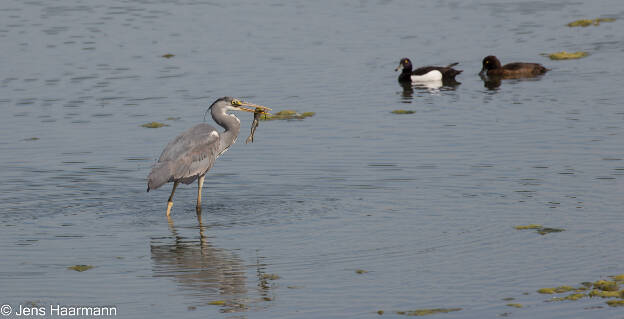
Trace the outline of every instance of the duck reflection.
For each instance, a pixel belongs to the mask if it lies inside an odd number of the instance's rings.
[[[497,90],[502,84],[503,80],[507,80],[508,83],[517,83],[523,81],[539,81],[542,77],[542,75],[529,76],[511,75],[504,76],[494,75],[487,75],[479,74],[480,77],[484,83],[484,87],[490,90]]]
[[[480,74],[480,77],[484,83],[484,87],[490,90],[495,90],[499,88],[502,82],[502,77],[500,76],[488,76]]]
[[[441,80],[439,81],[413,82],[398,82],[402,89],[401,95],[403,103],[409,103],[413,100],[414,92],[416,91],[420,93],[437,94],[443,91],[454,91],[458,85],[462,83],[455,80]]]
[[[168,277],[175,280],[186,297],[193,301],[192,307],[196,306],[215,305],[222,306],[221,312],[240,312],[248,310],[251,304],[271,300],[271,286],[260,286],[262,282],[259,275],[258,279],[259,297],[251,298],[247,287],[246,268],[240,258],[235,254],[229,251],[215,247],[210,243],[204,233],[205,229],[201,220],[201,215],[198,215],[199,231],[199,238],[186,238],[179,234],[171,219],[169,219],[169,226],[172,236],[168,237],[153,239],[150,245],[153,264],[153,272],[155,277]]]

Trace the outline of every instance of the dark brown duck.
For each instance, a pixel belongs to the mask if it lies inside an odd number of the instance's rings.
[[[530,77],[543,74],[549,70],[540,64],[534,63],[515,62],[502,65],[501,64],[497,57],[491,55],[484,58],[482,64],[483,66],[480,75],[497,76],[518,78],[516,77]]]

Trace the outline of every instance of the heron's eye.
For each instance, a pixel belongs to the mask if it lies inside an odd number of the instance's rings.
[[[235,100],[232,100],[231,104],[235,106],[239,106],[243,104],[238,100],[234,99]]]

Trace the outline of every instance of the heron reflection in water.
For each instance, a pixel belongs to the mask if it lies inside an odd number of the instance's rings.
[[[247,267],[241,259],[234,253],[225,249],[218,248],[211,244],[204,233],[207,227],[202,224],[201,215],[197,215],[199,227],[199,239],[185,237],[179,233],[171,218],[168,219],[171,236],[153,239],[150,248],[154,276],[172,278],[178,285],[183,294],[191,300],[193,306],[221,306],[220,311],[228,313],[243,312],[251,308],[264,308],[271,305],[266,302],[273,299],[272,286],[261,286],[262,280],[262,266],[258,261],[258,292],[250,291],[247,285]]]
[[[210,106],[211,116],[216,123],[225,129],[221,133],[211,125],[204,123],[196,125],[179,135],[166,146],[148,176],[148,192],[152,189],[156,189],[169,182],[174,183],[167,205],[166,213],[169,217],[173,201],[174,193],[179,183],[189,184],[197,180],[198,182],[197,203],[196,207],[198,214],[201,210],[201,195],[205,175],[212,167],[216,159],[226,151],[235,142],[240,131],[240,121],[235,115],[226,113],[230,111],[241,111],[263,113],[271,109],[262,106],[253,104],[230,97],[223,97],[218,99]]]

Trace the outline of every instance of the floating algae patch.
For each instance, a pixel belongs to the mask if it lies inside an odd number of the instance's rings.
[[[507,304],[506,305],[506,306],[518,308],[523,308],[523,305],[518,303],[509,303]]]
[[[169,117],[164,120],[168,121],[176,121],[181,119],[181,117]]]
[[[315,115],[315,112],[306,112],[300,113],[296,111],[292,110],[284,110],[271,114],[262,114],[265,116],[260,117],[260,120],[301,120]]]
[[[30,137],[32,138],[27,138],[23,140],[25,141],[36,141],[40,139],[37,137]]]
[[[619,290],[619,286],[617,282],[613,281],[599,280],[595,282],[594,281],[593,286],[596,290],[597,289],[604,291],[615,291]]]
[[[559,297],[551,299],[551,301],[556,301],[573,300],[571,301],[577,300],[583,298],[587,296],[586,294],[578,293],[574,294],[571,294],[567,296],[563,297]]]
[[[613,298],[624,298],[624,290],[620,291],[605,291],[597,289],[593,289],[593,290],[589,292],[588,296],[592,297]]]
[[[565,286],[565,285],[563,286],[559,286],[555,288],[554,289],[556,293],[561,293],[571,291],[576,289],[570,286]]]
[[[538,224],[531,224],[527,225],[523,225],[515,226],[513,227],[518,230],[533,229],[539,229],[543,227],[542,225]]]
[[[530,224],[528,225],[524,225],[514,226],[515,229],[520,230],[525,230],[529,229],[536,230],[536,232],[542,235],[548,234],[549,233],[566,231],[564,230],[566,229],[545,227],[539,224]]]
[[[624,276],[620,275],[613,276],[608,276],[614,280],[599,280],[592,282],[582,282],[580,287],[562,286],[551,288],[542,288],[536,291],[542,294],[554,294],[566,292],[572,292],[571,294],[561,297],[554,297],[545,301],[549,302],[564,301],[568,300],[573,301],[585,298],[618,298],[620,299],[607,301],[607,303],[611,302],[610,306],[624,306],[624,289],[620,290],[619,282],[618,279],[624,279]],[[588,290],[592,290],[584,294],[583,292]]]
[[[596,26],[601,24],[599,23],[604,22],[612,22],[616,20],[615,18],[599,18],[595,19],[582,19],[571,22],[566,25],[569,27],[578,27],[578,26],[582,27],[586,27],[592,25]]]
[[[214,300],[216,301],[211,301],[207,303],[210,305],[216,305],[221,306],[225,305],[226,302],[222,300]]]
[[[384,311],[382,310],[378,310],[377,313],[379,315],[383,315],[384,313]]]
[[[362,269],[358,269],[354,271],[358,274],[364,274],[369,272],[367,271]]]
[[[571,52],[561,51],[562,52],[557,52],[548,54],[548,57],[552,60],[560,60],[577,59],[582,58],[588,56],[588,53],[584,51]]]
[[[406,311],[396,311],[395,313],[399,315],[412,316],[423,316],[436,314],[441,313],[445,313],[454,312],[462,310],[462,308],[435,308],[431,309],[421,309]]]
[[[612,307],[620,307],[624,306],[624,299],[622,300],[612,300],[606,301],[607,304]]]
[[[542,288],[537,290],[538,293],[543,294],[551,294],[567,292],[574,290],[576,289],[570,286],[558,286],[560,287],[550,288]]]
[[[163,123],[157,122],[149,122],[151,123],[146,123],[141,125],[142,127],[149,128],[158,128],[166,126],[170,126],[168,125]]]
[[[554,294],[555,292],[554,288],[541,288],[537,290],[538,293],[543,294]]]
[[[66,269],[78,271],[79,272],[83,272],[93,268],[95,267],[91,265],[76,265],[72,266],[66,267],[68,268]]]
[[[549,233],[561,232],[565,231],[565,229],[555,228],[549,228],[545,227],[535,230],[541,235],[545,235]]]
[[[507,301],[512,301],[516,299],[512,297],[505,297],[507,298],[503,298],[500,300]]]
[[[412,110],[408,110],[398,109],[399,110],[395,110],[391,111],[391,113],[396,114],[412,114],[416,112]]]
[[[175,56],[176,55],[172,54],[169,53],[167,54],[162,55],[163,58],[169,59]]]
[[[615,281],[624,281],[624,274],[619,274],[621,275],[609,276]]]

